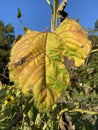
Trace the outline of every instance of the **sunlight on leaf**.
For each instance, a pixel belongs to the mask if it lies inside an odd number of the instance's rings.
[[[40,110],[48,110],[60,99],[63,94],[63,93],[67,88],[70,81],[69,74],[66,65],[64,65],[64,56],[67,56],[72,63],[73,63],[73,61],[75,66],[79,66],[84,63],[85,59],[89,53],[91,48],[91,44],[89,40],[87,40],[87,34],[82,28],[75,20],[67,19],[63,22],[62,22],[55,32],[42,32],[32,31],[28,30],[24,36],[18,41],[15,44],[12,49],[11,54],[9,66],[10,73],[10,77],[11,81],[14,81],[15,85],[19,87],[23,92],[24,94],[29,95],[33,95],[34,97],[35,106]]]
[[[62,22],[55,32],[61,37],[64,42],[64,54],[66,57],[67,55],[69,59],[73,58],[74,60],[74,65],[78,67],[85,62],[85,58],[87,57],[91,50],[91,40],[90,42],[87,38],[87,33],[82,27],[76,20],[73,20],[68,18]]]
[[[34,98],[35,104],[38,108],[46,110],[52,107],[52,105],[60,99],[64,91],[69,83],[69,75],[63,63],[62,62],[62,48],[63,42],[61,38],[59,37],[54,33],[45,33],[33,32],[29,30],[13,47],[11,54],[10,63],[9,62],[10,75],[10,79],[15,82],[16,85],[20,87],[25,94],[32,93],[34,94]]]

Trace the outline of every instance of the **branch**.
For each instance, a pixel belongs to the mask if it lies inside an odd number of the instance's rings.
[[[4,77],[6,79],[10,79],[4,74],[0,74],[0,76]]]
[[[57,10],[58,18],[59,18],[61,22],[67,17],[68,13],[64,11],[65,8],[67,4],[67,0],[63,0],[61,4],[59,6]]]
[[[59,119],[60,115],[61,115],[65,112],[67,111],[70,112],[79,112],[83,114],[84,113],[86,113],[92,115],[98,115],[98,112],[94,111],[85,110],[80,108],[74,108],[70,110],[71,109],[66,108],[62,110],[61,110],[58,117]]]
[[[8,126],[7,130],[11,130],[13,126],[15,126],[16,125],[18,121],[20,121],[24,112],[28,110],[28,109],[32,104],[34,100],[32,97],[30,100],[23,110],[20,111],[16,117],[11,123],[9,127]]]
[[[92,50],[90,53],[93,53],[98,51],[98,47],[97,49]]]

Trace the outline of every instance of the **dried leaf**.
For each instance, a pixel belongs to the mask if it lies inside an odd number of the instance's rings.
[[[59,126],[61,130],[75,130],[75,125],[72,124],[71,117],[67,115],[66,117],[65,113],[63,113],[60,117],[58,123],[59,121]]]

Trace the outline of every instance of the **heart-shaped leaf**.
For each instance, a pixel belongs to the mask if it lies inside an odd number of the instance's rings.
[[[66,19],[58,28],[55,32],[42,32],[32,31],[28,30],[24,36],[18,41],[15,44],[12,49],[11,54],[9,66],[10,74],[10,78],[23,92],[28,95],[30,94],[34,96],[34,101],[37,108],[41,110],[47,110],[51,108],[53,104],[57,102],[61,97],[63,93],[66,89],[68,85],[70,80],[69,78],[69,74],[67,70],[69,63],[66,67],[64,64],[64,56],[68,57],[69,61],[73,62],[74,60],[74,65],[76,66],[80,66],[85,60],[90,51],[91,47],[90,41],[87,40],[87,38],[86,33],[79,24],[75,21],[70,19]]]

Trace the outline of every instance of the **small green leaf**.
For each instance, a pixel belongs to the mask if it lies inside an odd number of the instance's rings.
[[[20,8],[18,8],[17,17],[20,18],[21,17],[21,13]]]

